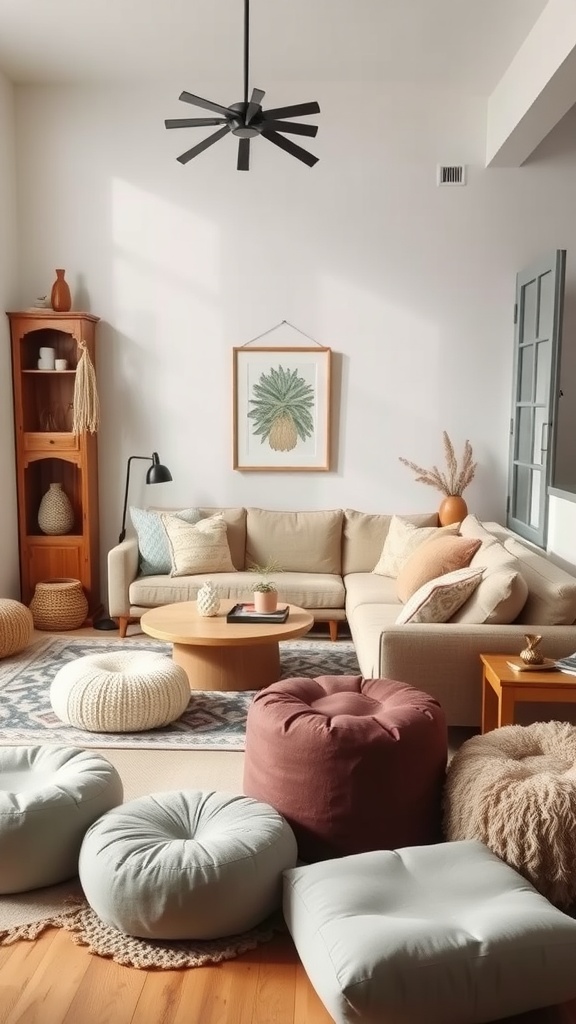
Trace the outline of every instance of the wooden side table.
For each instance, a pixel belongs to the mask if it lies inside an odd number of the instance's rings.
[[[576,676],[554,670],[516,672],[508,666],[508,661],[514,659],[513,655],[480,654],[483,670],[482,693],[482,723],[481,730],[483,734],[498,727],[514,724],[515,703],[525,701],[555,703],[553,702],[576,703]]]

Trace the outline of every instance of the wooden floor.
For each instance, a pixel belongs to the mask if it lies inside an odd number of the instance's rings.
[[[220,965],[174,971],[144,971],[125,967],[89,953],[62,930],[50,929],[33,942],[24,941],[0,948],[0,1024],[331,1024],[332,1020],[311,987],[289,937],[282,935],[235,959]],[[576,1005],[576,1000],[568,1006],[538,1011],[508,1019],[513,1024],[576,1024]]]
[[[85,947],[76,945],[68,932],[50,928],[35,941],[21,941],[9,946],[0,946],[0,1024],[331,1024],[332,1020],[312,988],[288,935],[280,935],[252,951],[219,965],[174,971],[144,971],[121,966],[107,959],[90,954]],[[539,1011],[508,1019],[513,1024],[576,1024],[576,1000],[568,1005]]]

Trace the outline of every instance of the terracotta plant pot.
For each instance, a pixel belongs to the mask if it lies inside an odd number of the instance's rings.
[[[267,614],[275,611],[277,607],[277,591],[274,590],[270,591],[254,591],[253,595],[254,599],[255,610],[258,612]]]
[[[439,522],[441,526],[445,526],[460,522],[465,518],[468,513],[468,509],[465,501],[462,496],[454,495],[450,495],[445,497],[440,506],[438,513]]]

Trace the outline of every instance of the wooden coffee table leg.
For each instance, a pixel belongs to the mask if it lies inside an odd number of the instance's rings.
[[[226,646],[209,646],[173,644],[173,660],[185,669],[192,690],[210,690],[233,691],[260,689],[280,679],[280,665],[279,646],[277,642],[258,645]]]

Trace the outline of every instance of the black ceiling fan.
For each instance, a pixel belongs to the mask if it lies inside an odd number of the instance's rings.
[[[315,137],[318,130],[317,125],[303,124],[293,124],[283,119],[320,113],[320,108],[317,102],[302,103],[290,106],[274,108],[264,111],[261,104],[266,92],[254,87],[249,100],[249,0],[244,0],[244,99],[227,107],[184,91],[180,95],[180,100],[216,113],[219,117],[170,119],[165,120],[166,129],[222,125],[218,130],[176,158],[184,165],[230,132],[239,138],[237,170],[248,171],[250,160],[250,139],[261,136],[311,167],[317,163],[317,157],[285,137],[280,132],[303,136]]]

